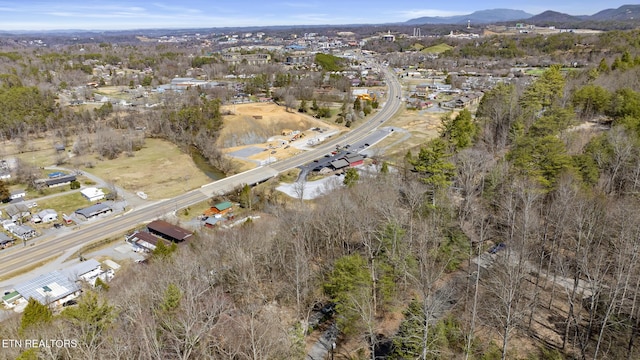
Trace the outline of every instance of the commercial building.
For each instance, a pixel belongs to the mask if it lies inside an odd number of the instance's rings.
[[[88,220],[89,219],[108,213],[112,212],[112,208],[107,204],[103,203],[99,203],[85,208],[76,210],[74,213],[81,216]]]
[[[100,189],[93,187],[89,187],[81,190],[81,194],[90,201],[92,202],[104,199],[105,195],[102,189]]]
[[[162,220],[155,220],[147,225],[149,232],[156,235],[168,240],[175,242],[182,242],[189,239],[193,234],[189,231],[180,227],[174,225]]]

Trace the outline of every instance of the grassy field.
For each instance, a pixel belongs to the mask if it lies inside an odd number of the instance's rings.
[[[526,75],[536,76],[540,76],[548,69],[546,68],[532,68],[525,70]],[[562,67],[561,70],[563,72],[570,72],[578,70],[577,68]]]
[[[57,156],[67,156],[63,153],[57,153],[54,148],[54,146],[57,141],[50,138],[43,138],[41,139],[32,139],[26,144],[22,144],[15,141],[3,141],[2,146],[2,151],[1,155],[4,157],[15,157],[20,159],[27,163],[32,164],[38,167],[43,167],[53,165]],[[42,175],[46,175],[44,171]]]
[[[85,170],[96,175],[107,181],[111,181],[129,191],[144,191],[152,199],[158,199],[172,197],[212,181],[197,168],[191,157],[169,142],[159,139],[145,139],[145,146],[134,154],[133,158],[122,155],[116,159],[110,160],[93,160],[94,167]]]
[[[439,54],[451,49],[453,49],[453,47],[447,44],[443,43],[441,44],[436,45],[420,50],[420,51],[424,53],[437,54]]]
[[[73,213],[76,209],[87,207],[93,204],[87,200],[80,192],[74,192],[68,194],[54,197],[38,201],[38,210],[45,209],[54,209],[60,214],[59,218],[63,214],[69,214]]]

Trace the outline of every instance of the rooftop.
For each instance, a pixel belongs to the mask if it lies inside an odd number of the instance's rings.
[[[86,208],[76,210],[75,213],[79,214],[87,218],[91,217],[102,212],[111,210],[110,206],[104,203],[100,203],[93,205]]]
[[[169,237],[178,241],[182,241],[185,240],[193,234],[190,231],[161,220],[155,220],[147,225],[148,229]]]
[[[15,290],[26,299],[32,298],[43,304],[47,304],[63,298],[81,289],[80,286],[59,271],[53,271],[53,272],[41,275],[33,279],[17,285],[15,286]]]
[[[100,263],[94,259],[88,259],[70,267],[63,270],[62,271],[67,278],[72,279],[76,279],[79,277],[100,267]]]
[[[219,203],[214,206],[217,210],[222,211],[223,211],[232,207],[233,206],[232,203],[227,201],[228,202],[223,202]]]

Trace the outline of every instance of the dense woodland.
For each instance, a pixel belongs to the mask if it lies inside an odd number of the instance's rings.
[[[340,331],[336,359],[373,359],[375,354],[391,359],[637,359],[640,355],[637,342],[640,331],[640,207],[637,196],[640,185],[640,48],[636,31],[592,36],[588,53],[572,54],[588,65],[568,72],[556,64],[531,81],[501,84],[486,93],[475,114],[466,110],[444,117],[439,137],[400,156],[381,158],[378,174],[351,178],[348,186],[313,202],[282,200],[267,183],[251,190],[260,200],[251,206],[266,217],[230,231],[203,231],[187,246],[157,250],[149,264],[132,267],[109,283],[85,292],[77,305],[57,314],[33,302],[22,316],[2,323],[0,338],[79,339],[77,348],[3,349],[2,357],[26,359],[304,359],[304,342],[316,304],[335,303],[335,313],[315,327],[323,328],[335,320]],[[73,53],[6,52],[1,54],[0,127],[5,138],[28,140],[48,132],[68,141],[84,131],[96,133],[136,126],[142,117],[152,133],[179,142],[210,141],[220,127],[220,99],[193,94],[150,113],[115,114],[107,107],[94,112],[78,112],[55,106],[55,92],[86,76],[81,69],[65,69]],[[99,45],[102,61],[152,62],[170,78],[186,54],[165,57],[153,56],[170,50],[149,47],[145,58],[140,48],[122,49]],[[555,39],[512,39],[516,51],[531,57],[574,51],[557,45],[546,51],[544,43],[563,42],[565,34]],[[463,43],[444,56],[464,58],[502,56],[486,52],[484,42],[473,51]],[[112,149],[103,156],[116,156],[125,149]],[[585,40],[574,34],[573,45]],[[303,83],[313,77],[293,77]]]

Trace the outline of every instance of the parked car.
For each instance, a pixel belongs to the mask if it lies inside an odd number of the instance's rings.
[[[502,242],[491,247],[488,251],[491,254],[495,254],[500,251],[506,248],[506,244]]]

